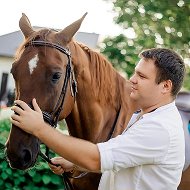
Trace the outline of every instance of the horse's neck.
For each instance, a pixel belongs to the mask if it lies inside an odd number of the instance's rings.
[[[129,89],[124,89],[129,87],[127,82],[114,71],[113,70],[112,77],[115,79],[110,78],[111,82],[111,86],[105,87],[105,89],[98,89],[104,91],[98,92],[101,97],[97,96],[96,91],[92,77],[92,72],[91,74],[90,67],[94,64],[98,64],[89,61],[92,61],[88,54],[88,49],[85,50],[76,44],[72,44],[70,48],[72,55],[72,59],[78,85],[78,91],[75,103],[71,113],[66,119],[69,131],[71,135],[88,140],[95,142],[99,142],[107,139],[111,136],[110,131],[115,130],[115,125],[120,125],[125,126],[131,117],[131,113],[126,111],[128,111],[128,95],[126,94]],[[117,128],[116,133],[120,134],[123,129]],[[108,73],[103,73],[104,75],[108,75]],[[112,88],[111,90],[108,88]]]

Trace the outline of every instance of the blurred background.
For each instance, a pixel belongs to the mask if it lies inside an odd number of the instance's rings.
[[[61,179],[50,172],[46,163],[39,161],[41,167],[37,169],[43,171],[39,176],[34,169],[26,173],[15,171],[13,172],[7,164],[4,153],[4,145],[10,129],[10,123],[9,118],[11,113],[10,108],[14,100],[14,82],[10,73],[10,69],[13,62],[15,51],[24,39],[19,29],[18,24],[22,12],[26,13],[30,20],[32,25],[37,28],[42,27],[47,27],[61,30],[66,26],[79,18],[86,12],[88,12],[79,32],[75,36],[76,40],[81,42],[98,51],[105,55],[116,69],[127,79],[132,75],[135,65],[139,61],[138,54],[145,49],[155,47],[163,47],[173,49],[182,56],[186,64],[186,75],[182,91],[190,91],[190,0],[97,0],[61,1],[57,0],[51,1],[39,1],[19,0],[15,1],[7,0],[2,3],[0,14],[1,18],[0,41],[0,146],[1,150],[0,157],[0,189],[30,189],[34,190],[43,189],[60,189],[64,186],[57,186]],[[52,184],[51,177],[55,178],[56,184]],[[35,184],[28,182],[35,178]],[[64,129],[64,123],[61,123],[60,126]],[[25,183],[29,183],[28,187]]]

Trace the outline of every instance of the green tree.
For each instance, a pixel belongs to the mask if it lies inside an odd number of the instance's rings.
[[[136,62],[138,58],[138,54],[144,49],[155,47],[163,47],[170,48],[174,50],[180,54],[184,58],[185,62],[190,62],[190,53],[189,55],[190,47],[190,0],[159,0],[161,1],[155,0],[105,0],[113,3],[113,10],[116,14],[114,22],[119,25],[123,28],[124,33],[115,37],[108,37],[100,44],[101,52],[107,56],[116,68],[125,71],[129,77],[130,77],[134,69]],[[184,86],[190,90],[190,84],[187,82],[185,82]],[[127,34],[132,31],[134,37],[131,37]],[[187,77],[190,77],[190,72],[187,68]],[[186,81],[190,81],[187,78]]]

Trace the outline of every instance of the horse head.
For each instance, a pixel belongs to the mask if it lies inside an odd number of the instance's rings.
[[[49,29],[42,29],[38,31],[34,30],[25,14],[23,14],[19,23],[20,28],[25,38],[24,42],[19,49],[16,55],[11,71],[15,81],[16,93],[16,98],[24,101],[31,106],[31,101],[35,97],[46,118],[49,123],[56,124],[57,120],[65,118],[71,111],[74,104],[74,97],[73,93],[76,93],[76,86],[74,86],[75,78],[73,71],[70,54],[67,46],[76,32],[77,32],[86,14],[81,18],[65,28],[61,31],[57,31]],[[6,149],[7,157],[11,166],[11,167],[23,170],[33,166],[35,163],[40,150],[40,143],[37,138],[25,132],[13,125],[12,126],[6,145]]]

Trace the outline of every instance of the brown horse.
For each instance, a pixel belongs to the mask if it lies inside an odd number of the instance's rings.
[[[97,143],[105,141],[112,137],[115,137],[123,131],[131,117],[134,110],[131,110],[129,104],[130,82],[124,79],[101,54],[94,51],[83,45],[76,42],[72,39],[74,35],[78,30],[85,16],[71,24],[61,31],[57,31],[49,29],[42,29],[38,31],[34,31],[27,17],[23,14],[19,23],[20,28],[25,37],[25,41],[21,46],[15,58],[11,71],[15,80],[16,92],[16,99],[20,99],[30,104],[32,99],[35,97],[44,113],[47,113],[47,119],[51,123],[55,124],[58,119],[61,120],[65,119],[67,124],[70,135]],[[34,165],[40,150],[40,141],[33,136],[26,133],[13,125],[8,139],[6,145],[7,156],[10,163],[11,167],[24,170]],[[100,174],[88,173],[85,177],[78,179],[73,179],[72,183],[75,190],[97,190],[100,178]],[[77,83],[77,90],[76,87],[75,80]]]

